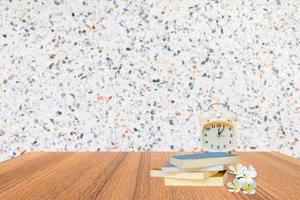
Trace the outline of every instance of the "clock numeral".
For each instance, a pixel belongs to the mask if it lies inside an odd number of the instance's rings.
[[[210,130],[210,128],[206,128],[206,130]]]
[[[205,143],[208,143],[208,141],[205,141]]]
[[[211,148],[213,148],[213,144],[211,144]]]
[[[224,148],[226,148],[226,145],[224,145]]]
[[[231,140],[230,139],[229,143],[232,144]]]
[[[205,137],[207,137],[207,134],[204,134]]]
[[[233,137],[233,134],[230,134],[230,137]]]
[[[217,146],[218,150],[220,147],[221,146]]]
[[[231,131],[231,127],[230,126],[229,131]]]

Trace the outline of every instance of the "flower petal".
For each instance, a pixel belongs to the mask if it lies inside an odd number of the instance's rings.
[[[231,170],[235,170],[235,167],[231,165],[230,165],[227,167]]]
[[[233,183],[231,182],[227,182],[227,187],[232,188],[233,188]]]
[[[243,165],[239,163],[237,165],[236,163],[236,168],[239,169],[243,168]]]
[[[237,189],[233,191],[236,193],[240,192],[240,189]]]
[[[256,190],[254,189],[250,191],[249,194],[255,194],[256,192]]]
[[[236,174],[236,178],[239,178],[244,177],[244,173],[239,172],[239,173]]]
[[[244,177],[242,177],[238,179],[238,183],[241,185],[243,185],[247,183]]]
[[[246,179],[245,178],[245,182],[249,184],[253,184],[254,183],[254,179],[250,178]]]
[[[253,178],[255,178],[257,176],[257,172],[255,171],[249,171],[249,176]]]
[[[229,168],[229,173],[232,174],[236,174],[236,169],[232,166],[227,167]]]
[[[233,184],[234,185],[239,185],[239,181],[236,177],[235,180],[234,178],[232,182]]]

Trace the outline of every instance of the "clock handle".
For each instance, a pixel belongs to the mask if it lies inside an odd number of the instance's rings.
[[[212,105],[211,103],[207,110],[208,111],[215,105],[223,105],[223,107],[227,108],[228,111],[230,111],[230,105],[229,107],[228,103],[213,103]]]

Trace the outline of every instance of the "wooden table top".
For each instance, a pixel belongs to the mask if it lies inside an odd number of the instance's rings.
[[[96,152],[92,153],[84,152],[32,152],[5,162],[0,163],[0,199],[26,200],[41,199],[114,199],[118,200],[135,199],[139,200],[152,199],[158,200],[177,199],[183,200],[184,199],[257,199],[300,199],[300,161],[294,158],[278,153],[248,152],[240,153],[240,162],[244,164],[252,164],[256,169],[259,175],[256,179],[257,189],[257,193],[253,195],[247,195],[240,193],[229,193],[225,187],[165,187],[162,178],[150,178],[149,173],[151,168],[161,167],[166,160],[176,153],[161,153],[157,152],[153,153],[111,153],[104,153]]]

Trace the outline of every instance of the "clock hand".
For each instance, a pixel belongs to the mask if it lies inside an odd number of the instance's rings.
[[[223,132],[225,127],[223,127],[223,128],[220,132],[220,127],[218,127],[218,136],[221,136],[222,131]]]
[[[222,127],[224,128],[220,131],[220,136],[221,134],[224,130],[225,127]]]
[[[218,127],[218,136],[220,136],[221,132],[220,131],[220,127]]]

